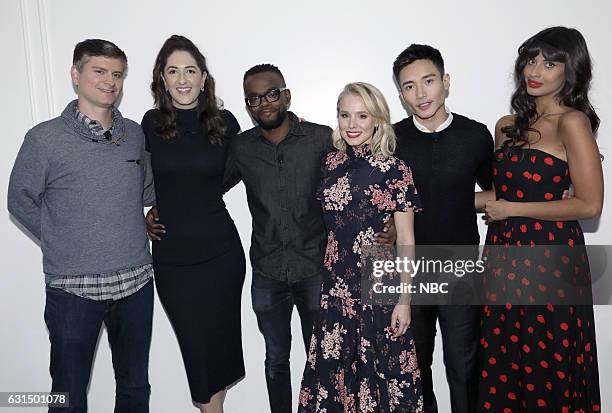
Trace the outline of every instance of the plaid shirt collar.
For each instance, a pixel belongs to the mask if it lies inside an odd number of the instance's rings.
[[[97,136],[105,136],[106,140],[111,136],[115,127],[119,113],[113,106],[112,113],[112,122],[111,126],[108,130],[104,130],[104,129],[99,121],[90,118],[84,114],[78,109],[78,105],[75,105],[74,110],[74,115],[78,122],[82,124],[89,129],[91,133]],[[105,135],[105,132],[110,132],[110,133]]]

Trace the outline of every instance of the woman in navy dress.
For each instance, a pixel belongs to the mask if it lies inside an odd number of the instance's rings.
[[[497,161],[494,165],[494,192],[477,194],[476,208],[483,208],[489,220],[486,254],[490,271],[484,279],[487,304],[483,311],[480,350],[481,363],[478,412],[600,412],[600,396],[593,307],[585,304],[591,296],[589,265],[585,250],[583,233],[578,220],[599,216],[603,202],[603,180],[600,156],[594,137],[599,121],[587,97],[592,69],[584,37],[576,30],[563,27],[552,27],[537,34],[521,45],[515,68],[516,90],[511,98],[515,114],[501,118],[496,125]],[[530,250],[528,259],[509,259],[510,254]],[[570,185],[574,185],[575,197],[564,200],[563,193]],[[575,293],[580,286],[588,297],[578,297]],[[560,306],[564,298],[581,298]],[[566,288],[550,288],[559,285],[562,279]],[[539,245],[556,246],[539,249]]]
[[[156,59],[151,87],[156,107],[145,114],[142,123],[150,153],[156,189],[157,207],[150,211],[147,218],[153,243],[153,254],[156,288],[177,337],[185,366],[192,400],[203,412],[222,413],[226,388],[245,375],[241,335],[241,295],[245,274],[245,258],[236,228],[225,207],[222,184],[229,142],[239,131],[239,125],[231,113],[218,107],[214,81],[207,68],[205,58],[193,43],[184,37],[175,35],[166,40]]]
[[[370,305],[361,301],[361,256],[365,249],[374,243],[374,234],[382,230],[385,223],[393,215],[397,232],[397,245],[414,245],[413,224],[413,211],[419,209],[419,202],[409,166],[392,156],[395,146],[395,136],[389,121],[389,110],[382,94],[374,87],[365,83],[352,83],[345,87],[338,100],[338,127],[333,133],[334,145],[339,151],[328,154],[323,163],[323,179],[317,195],[323,209],[328,238],[325,260],[326,274],[323,278],[319,320],[315,323],[299,398],[299,412],[364,412],[422,412],[422,397],[414,343],[410,327],[410,305],[402,302],[394,306]]]

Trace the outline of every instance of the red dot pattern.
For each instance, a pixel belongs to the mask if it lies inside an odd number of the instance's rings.
[[[578,277],[589,271],[587,257],[569,256],[558,257],[547,249],[542,260],[516,260],[500,263],[500,256],[489,256],[488,271],[482,282],[487,289],[487,277],[504,277],[508,291],[487,290],[486,295],[499,301],[491,300],[492,305],[484,306],[481,321],[481,334],[479,350],[480,379],[477,411],[498,413],[547,412],[588,413],[601,411],[599,380],[593,310],[592,306],[560,305],[504,305],[504,298],[510,293],[518,297],[535,291],[548,292],[546,277],[556,278]],[[494,183],[499,195],[506,200],[516,202],[542,202],[559,200],[570,183],[567,162],[537,149],[524,149],[520,155],[498,156],[495,165]],[[548,221],[517,217],[489,225],[486,244],[501,245],[542,245],[551,244],[575,246],[584,245],[582,230],[577,222]],[[562,297],[567,291],[552,291]]]

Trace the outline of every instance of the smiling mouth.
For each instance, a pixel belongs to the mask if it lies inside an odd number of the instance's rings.
[[[543,83],[536,81],[532,80],[528,80],[528,87],[533,88],[538,88],[542,86],[543,84]]]
[[[421,110],[425,110],[429,108],[431,106],[432,102],[427,102],[423,103],[416,106]]]
[[[361,132],[357,131],[346,131],[345,133],[348,138],[353,139],[358,138],[361,134]]]
[[[268,117],[272,116],[275,112],[276,111],[266,109],[259,112],[260,116]]]

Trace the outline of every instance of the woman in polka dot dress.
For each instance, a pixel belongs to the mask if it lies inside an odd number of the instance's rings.
[[[536,260],[509,260],[502,247],[531,246],[546,245],[564,246],[565,250],[580,251],[585,242],[578,220],[599,216],[603,203],[603,180],[600,156],[594,137],[599,121],[587,97],[591,76],[590,57],[583,37],[577,30],[553,26],[537,34],[521,45],[515,67],[516,89],[511,99],[515,114],[501,118],[496,125],[496,160],[494,167],[494,190],[476,194],[476,208],[484,210],[489,223],[487,238],[490,270],[483,279],[487,303],[483,311],[481,326],[478,412],[597,412],[601,410],[593,309],[592,305],[561,305],[529,296],[536,305],[525,305],[525,291],[544,291],[558,278],[562,276],[587,286],[590,298],[590,279],[587,256],[582,253],[554,261],[545,253]],[[576,196],[566,199],[562,195],[572,183]],[[524,299],[517,305],[517,298]]]

